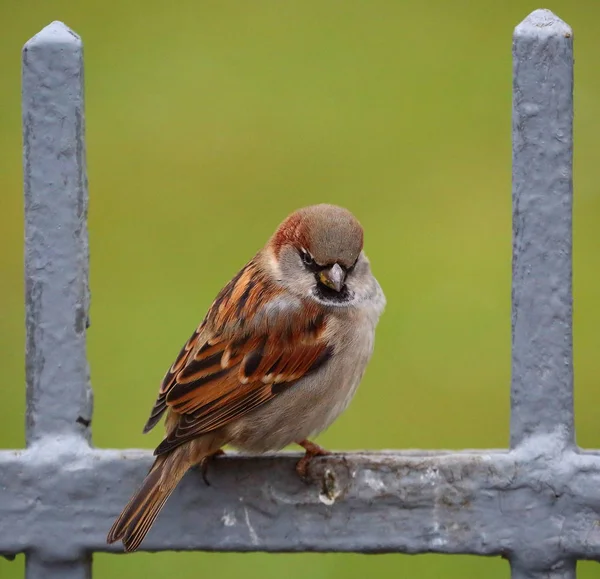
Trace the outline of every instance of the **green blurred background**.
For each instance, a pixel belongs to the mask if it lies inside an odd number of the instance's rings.
[[[160,439],[160,429],[145,437],[140,432],[163,373],[205,312],[216,292],[265,241],[279,222],[294,208],[317,202],[334,202],[351,208],[366,228],[366,249],[388,299],[372,364],[350,410],[318,441],[334,449],[506,447],[509,416],[511,219],[510,186],[511,34],[514,26],[539,4],[535,1],[251,1],[0,1],[0,17],[4,25],[0,41],[0,362],[3,372],[0,394],[0,447],[24,446],[24,390],[23,219],[20,111],[20,50],[25,41],[53,19],[63,20],[85,41],[89,178],[92,306],[89,351],[95,397],[94,444],[103,447],[153,447]],[[598,364],[600,213],[600,70],[597,65],[600,4],[597,0],[556,0],[548,6],[574,28],[576,43],[576,121],[574,247],[576,402],[578,441],[584,447],[600,447]],[[508,565],[498,559],[440,556],[168,554],[94,557],[94,577],[211,577],[285,578],[442,577],[509,577]],[[0,559],[1,579],[23,577],[23,556],[12,563]],[[583,562],[578,577],[598,577],[598,565]]]

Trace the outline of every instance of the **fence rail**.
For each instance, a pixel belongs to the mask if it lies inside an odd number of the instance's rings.
[[[572,328],[572,192],[573,34],[568,26],[548,10],[536,10],[515,28],[513,40],[513,227],[511,442],[510,450],[357,453],[339,454],[313,462],[314,485],[306,486],[295,477],[291,454],[262,457],[225,456],[212,469],[213,486],[205,487],[194,470],[184,478],[142,546],[142,550],[279,551],[318,551],[428,553],[459,553],[508,557],[513,579],[574,579],[577,559],[600,559],[600,451],[583,452],[574,444]],[[28,579],[82,579],[91,576],[92,552],[118,552],[119,545],[107,546],[105,538],[110,525],[151,463],[150,451],[97,449],[90,446],[92,403],[85,340],[89,309],[86,170],[85,159],[82,40],[63,24],[55,21],[30,40],[23,49],[23,108],[26,241],[26,287],[27,449],[0,451],[0,553],[9,558],[25,551]]]

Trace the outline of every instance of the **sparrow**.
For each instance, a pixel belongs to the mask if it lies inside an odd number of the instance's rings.
[[[177,483],[191,467],[198,465],[204,470],[209,459],[223,453],[225,444],[250,453],[277,451],[295,442],[306,450],[295,470],[304,478],[311,458],[329,453],[309,440],[330,426],[344,412],[354,395],[373,352],[375,329],[387,301],[363,250],[363,228],[349,210],[325,203],[300,209],[286,217],[266,244],[218,294],[207,314],[184,346],[164,377],[144,432],[150,431],[165,414],[165,437],[154,451],[155,460],[144,481],[110,529],[106,542],[122,541],[125,551],[136,551]]]

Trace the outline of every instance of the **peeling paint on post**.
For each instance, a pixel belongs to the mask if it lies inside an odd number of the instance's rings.
[[[513,165],[513,330],[510,450],[355,453],[322,457],[310,464],[311,485],[302,484],[293,470],[299,455],[248,457],[232,454],[218,459],[212,467],[210,488],[193,469],[183,479],[139,550],[144,551],[186,550],[294,552],[435,553],[501,556],[510,560],[513,579],[575,579],[576,559],[600,559],[600,451],[581,452],[574,443],[572,343],[571,331],[572,87],[573,61],[571,29],[548,10],[535,11],[516,28],[514,38]],[[87,193],[84,138],[82,45],[78,36],[56,21],[27,43],[23,53],[23,115],[25,156],[27,331],[27,450],[0,450],[0,555],[27,554],[27,579],[90,579],[92,552],[120,552],[120,545],[106,545],[106,532],[153,462],[150,451],[93,449],[90,445],[91,395],[85,349],[89,296],[88,286]]]

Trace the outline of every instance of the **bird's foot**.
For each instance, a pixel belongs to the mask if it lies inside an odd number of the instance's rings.
[[[207,477],[208,467],[209,462],[218,456],[225,455],[225,453],[221,448],[212,454],[206,456],[201,460],[199,464],[202,477],[204,481],[207,486],[211,486],[209,481]]]
[[[325,456],[331,454],[330,452],[315,444],[306,439],[303,440],[296,443],[301,446],[306,450],[305,454],[296,465],[296,471],[299,476],[304,482],[308,482],[308,467],[313,458],[317,456]]]

